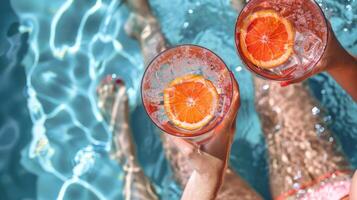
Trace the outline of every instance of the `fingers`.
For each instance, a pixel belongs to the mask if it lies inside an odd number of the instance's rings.
[[[283,87],[289,86],[289,85],[301,82],[305,80],[311,76],[313,76],[315,72],[312,71],[310,72],[306,75],[300,78],[290,81],[284,81],[280,82],[280,86]]]
[[[289,86],[289,85],[297,83],[304,81],[308,78],[314,75],[315,74],[311,72],[305,76],[301,78],[296,79],[291,81],[284,81],[280,82],[280,86],[283,87]]]
[[[239,87],[237,82],[232,72],[230,72],[231,74],[233,89],[233,93],[232,98],[231,105],[229,109],[220,126],[220,127],[229,128],[226,126],[231,126],[235,119],[240,106],[240,98]]]
[[[235,78],[233,73],[231,71],[231,76],[233,84],[233,94],[231,108],[231,112],[237,113],[236,112],[238,111],[240,104],[240,99],[239,86],[237,80]]]
[[[193,143],[190,141],[186,140],[176,137],[172,136],[168,136],[170,142],[172,142],[184,156],[188,156],[193,153],[198,151],[198,146]]]
[[[352,182],[352,183],[350,191],[350,199],[352,200],[356,200],[357,198],[357,171],[356,171],[353,177]]]
[[[201,173],[205,173],[215,168],[214,172],[215,171],[220,171],[224,166],[224,162],[221,160],[205,152],[201,151],[197,145],[189,141],[179,138],[171,136],[169,136],[169,140],[173,143],[182,154],[184,156],[188,158],[193,168],[197,171]],[[211,169],[207,169],[207,165],[209,162]]]
[[[238,84],[234,78],[233,74],[231,74],[233,85],[233,93],[232,102],[228,112],[221,123],[214,130],[214,136],[211,140],[206,143],[201,145],[199,150],[197,145],[189,141],[178,138],[169,137],[171,140],[180,150],[186,156],[193,157],[196,153],[201,150],[221,160],[226,161],[230,147],[231,141],[233,139],[232,134],[235,134],[233,129],[235,124],[236,115],[240,105],[240,98]]]

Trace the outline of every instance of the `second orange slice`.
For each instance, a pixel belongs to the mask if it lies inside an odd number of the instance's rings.
[[[295,35],[294,28],[286,18],[282,17],[276,12],[272,10],[261,10],[251,14],[244,19],[240,32],[239,40],[241,49],[245,57],[255,65],[262,68],[273,68],[278,66],[287,61],[293,52],[294,39]]]

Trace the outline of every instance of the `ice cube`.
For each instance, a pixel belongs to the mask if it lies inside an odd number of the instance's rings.
[[[310,31],[307,30],[301,33],[299,32],[296,33],[294,50],[297,55],[301,60],[303,65],[305,65],[312,61],[313,61],[314,57],[315,59],[321,51],[323,46],[323,43],[321,39],[316,35]]]
[[[156,71],[155,75],[156,79],[163,81],[161,82],[166,82],[171,79],[171,69],[169,68],[171,68],[168,64],[165,64],[161,65],[159,70]]]
[[[168,121],[168,119],[163,108],[159,108],[159,110],[152,113],[151,115],[153,119],[157,119],[155,120],[161,124],[161,125],[167,123]]]
[[[162,104],[163,98],[163,94],[162,90],[155,88],[157,89],[148,89],[144,91],[143,95],[149,100],[150,100],[150,102],[155,104],[158,105]]]
[[[289,60],[280,66],[276,68],[273,68],[272,71],[276,74],[280,75],[281,76],[285,76],[292,73],[301,63],[300,59],[294,53],[289,59]]]

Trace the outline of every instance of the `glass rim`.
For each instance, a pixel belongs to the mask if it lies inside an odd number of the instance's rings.
[[[314,70],[314,68],[321,60],[326,51],[330,37],[330,32],[332,29],[332,27],[330,27],[329,22],[326,17],[322,9],[319,5],[315,0],[308,0],[317,6],[318,7],[318,11],[323,17],[323,21],[327,30],[326,37],[326,41],[324,45],[323,50],[319,58],[314,61],[313,64],[314,67],[312,67],[308,70],[306,72],[303,76],[292,79],[286,78],[284,78],[277,80],[272,76],[271,75],[263,74],[259,73],[259,72],[248,65],[245,60],[241,54],[239,50],[239,40],[236,36],[236,35],[238,28],[238,22],[241,16],[243,11],[246,7],[251,1],[250,1],[244,5],[244,7],[240,10],[238,15],[236,18],[234,33],[234,37],[236,49],[236,52],[242,61],[242,64],[245,65],[248,70],[254,73],[255,76],[261,77],[265,79],[276,81],[292,81],[297,80],[302,78],[306,75],[310,73]],[[306,76],[303,80],[306,78],[310,78]]]
[[[209,52],[218,58],[224,65],[225,69],[227,69],[228,73],[230,73],[229,79],[231,84],[230,83],[231,93],[231,100],[233,97],[233,82],[232,78],[231,71],[221,57],[211,50],[205,47],[199,45],[193,44],[178,44],[180,45],[175,45],[170,47],[159,53],[148,63],[146,67],[141,80],[140,91],[142,103],[144,107],[144,109],[146,113],[150,119],[155,125],[157,127],[164,133],[177,137],[182,138],[192,139],[206,134],[209,133],[222,123],[223,120],[228,111],[222,115],[221,119],[213,126],[206,131],[199,132],[195,134],[194,133],[190,134],[184,134],[180,135],[166,131],[153,120],[148,112],[144,101],[143,94],[143,82],[149,68],[157,58],[171,50],[173,50],[182,47],[196,47],[205,50]],[[232,105],[232,101],[230,101],[228,110],[230,109]]]

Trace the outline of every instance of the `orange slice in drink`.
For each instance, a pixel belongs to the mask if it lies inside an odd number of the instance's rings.
[[[170,83],[168,87],[164,89],[164,105],[165,111],[170,121],[178,127],[188,130],[195,130],[201,128],[210,122],[213,118],[218,105],[219,96],[216,89],[212,83],[212,82],[206,79],[199,75],[188,75],[177,78]]]
[[[252,13],[244,19],[239,40],[241,49],[245,57],[258,67],[267,68],[267,69],[276,67],[287,61],[293,52],[293,49],[295,33],[294,29],[290,22],[285,18],[281,17],[278,13],[272,10],[263,10]]]

